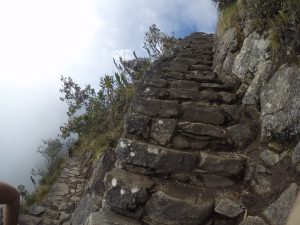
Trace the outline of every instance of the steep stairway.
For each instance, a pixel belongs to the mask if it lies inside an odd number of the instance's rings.
[[[39,224],[48,225],[70,225],[71,215],[80,199],[84,190],[85,184],[86,182],[83,175],[81,168],[80,162],[78,158],[72,158],[68,160],[57,181],[54,185],[50,190],[48,194],[47,199],[39,205],[35,205],[29,208],[29,211],[27,215],[21,215],[19,224],[22,225],[41,225]]]
[[[246,156],[239,152],[239,147],[247,145],[255,136],[255,123],[242,119],[242,110],[238,90],[240,83],[230,76],[222,76],[212,71],[213,51],[213,36],[202,33],[195,33],[180,41],[180,46],[173,56],[160,58],[152,67],[138,85],[137,92],[125,120],[124,131],[124,137],[120,139],[115,150],[117,161],[115,168],[106,174],[105,181],[106,190],[101,211],[91,215],[86,224],[117,225],[125,224],[178,225],[223,224],[233,224],[234,219],[246,212],[241,200],[238,196],[241,192],[241,185],[245,172]],[[219,223],[211,219],[213,215],[220,218]]]

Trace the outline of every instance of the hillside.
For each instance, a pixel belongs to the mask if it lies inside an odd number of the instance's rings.
[[[280,8],[268,13],[268,5],[260,5],[262,14],[257,15],[251,10],[259,1],[253,0],[241,1],[221,5],[218,29],[216,34],[194,33],[180,40],[175,52],[169,56],[163,56],[153,63],[136,85],[136,91],[129,109],[124,117],[123,135],[117,142],[116,146],[108,147],[99,160],[92,164],[93,153],[87,150],[79,158],[69,162],[70,167],[64,169],[69,173],[63,173],[48,195],[48,199],[40,206],[31,207],[31,215],[22,215],[20,224],[33,225],[43,224],[84,225],[223,225],[285,225],[299,190],[300,154],[300,45],[295,38],[299,33],[296,21],[300,4],[296,1],[287,1],[284,10]],[[277,21],[275,28],[268,20]],[[282,11],[289,17],[282,19]],[[259,24],[256,18],[264,22]]]

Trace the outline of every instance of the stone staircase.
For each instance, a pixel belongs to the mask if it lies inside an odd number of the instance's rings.
[[[35,205],[29,208],[29,211],[27,215],[21,215],[19,223],[21,225],[41,225],[39,224],[48,225],[70,225],[71,214],[74,210],[83,193],[85,185],[85,179],[84,179],[79,160],[77,157],[69,159],[56,183],[54,185],[50,190],[48,194],[47,199],[39,205]]]
[[[124,134],[113,151],[106,151],[94,168],[86,169],[92,174],[87,184],[84,180],[77,160],[70,161],[59,181],[53,188],[42,208],[36,207],[31,210],[29,218],[30,222],[19,224],[30,225],[50,224],[69,225],[235,225],[285,225],[290,211],[296,198],[298,189],[299,177],[295,172],[291,158],[291,151],[272,143],[264,144],[257,140],[259,132],[259,112],[251,107],[245,107],[240,103],[246,88],[230,74],[218,74],[213,71],[213,35],[194,33],[181,40],[173,56],[164,56],[155,62],[137,85],[137,90],[129,111],[125,117]],[[81,195],[81,199],[75,210],[75,206]],[[87,164],[88,155],[83,163]]]
[[[230,76],[221,76],[212,70],[213,52],[213,36],[202,33],[195,33],[179,41],[180,45],[173,57],[163,57],[156,62],[138,85],[136,96],[133,100],[130,112],[126,115],[124,129],[124,137],[120,139],[116,148],[117,163],[115,168],[106,174],[105,180],[106,190],[100,213],[92,213],[86,224],[117,225],[149,224],[154,225],[188,225],[213,224],[211,216],[218,214],[221,222],[216,224],[233,224],[231,220],[246,212],[239,196],[241,189],[241,184],[245,171],[246,156],[238,152],[238,147],[244,146],[255,138],[255,127],[253,123],[243,119],[238,90],[240,84]]]

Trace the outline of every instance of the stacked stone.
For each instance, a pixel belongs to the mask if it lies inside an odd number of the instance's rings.
[[[117,166],[105,176],[106,192],[100,213],[93,213],[86,224],[125,224],[196,225],[213,222],[212,215],[216,213],[230,219],[238,217],[244,210],[240,200],[233,195],[237,190],[233,191],[235,184],[240,183],[242,178],[246,159],[237,151],[237,147],[247,144],[253,136],[252,128],[239,120],[240,108],[236,82],[228,77],[220,76],[211,70],[213,55],[213,36],[202,33],[195,33],[180,41],[180,45],[176,53],[171,57],[163,57],[155,63],[138,85],[136,96],[133,100],[130,112],[125,117],[125,137],[120,139],[115,151],[117,156]],[[218,195],[226,189],[230,192],[227,196]]]
[[[47,198],[44,202],[39,205],[30,206],[28,215],[20,215],[20,225],[71,225],[71,219],[72,213],[81,197],[84,190],[85,183],[85,179],[82,175],[80,164],[77,158],[71,158],[66,164],[60,176],[57,181],[50,190],[48,194]]]

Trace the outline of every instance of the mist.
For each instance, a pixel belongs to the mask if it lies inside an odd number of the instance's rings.
[[[142,47],[144,34],[151,24],[156,24],[162,31],[169,33],[174,32],[175,36],[182,37],[194,31],[214,32],[216,24],[217,14],[215,6],[208,0],[196,0],[192,1],[180,0],[169,1],[165,0],[156,1],[138,0],[125,1],[121,0],[63,0],[54,0],[48,1],[30,0],[26,1],[18,0],[0,1],[0,25],[1,29],[0,44],[0,159],[0,180],[16,186],[23,183],[29,190],[33,189],[30,179],[30,170],[43,162],[37,151],[42,139],[56,138],[59,133],[59,127],[67,121],[66,111],[67,105],[59,100],[61,83],[60,75],[69,76],[82,86],[90,84],[97,89],[100,77],[105,74],[112,74],[115,70],[112,58],[120,56],[127,58],[131,57],[134,49],[140,57],[146,54]]]

